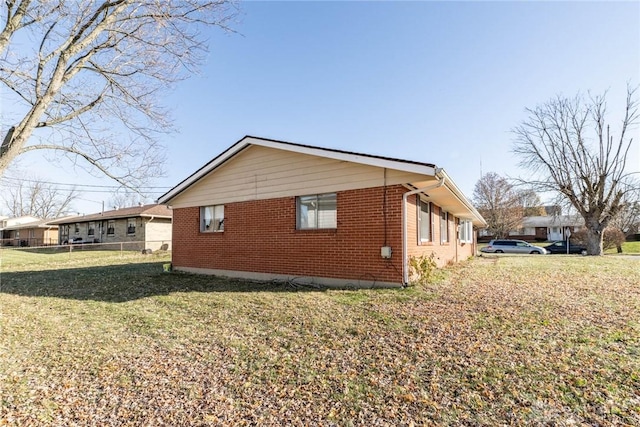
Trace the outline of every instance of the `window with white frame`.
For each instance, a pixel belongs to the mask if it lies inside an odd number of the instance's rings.
[[[205,206],[200,208],[200,232],[224,232],[224,205],[213,205],[211,206]]]
[[[323,194],[302,196],[296,197],[297,222],[296,227],[301,230],[312,229],[333,229],[337,228],[337,193],[327,193]]]
[[[136,230],[136,218],[128,218],[127,221],[127,234],[131,235],[135,234]]]
[[[431,241],[431,210],[430,203],[419,199],[418,204],[418,242],[427,242]]]
[[[473,228],[472,221],[468,220],[461,219],[459,226],[459,238],[461,243],[472,243],[473,239]]]
[[[442,209],[440,209],[440,237],[441,243],[447,243],[449,240],[449,231],[448,216],[448,212],[447,212]]]

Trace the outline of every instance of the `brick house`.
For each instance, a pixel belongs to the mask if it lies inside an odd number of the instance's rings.
[[[56,245],[58,241],[58,226],[50,224],[47,220],[31,216],[24,216],[13,218],[4,218],[0,219],[0,246],[28,246],[30,247],[48,245]]]
[[[69,217],[49,222],[59,226],[59,244],[66,244],[75,241],[85,243],[103,243],[107,249],[110,243],[127,243],[127,249],[133,249],[137,250],[146,249],[157,250],[162,248],[167,250],[171,246],[172,212],[167,206],[152,204],[118,209],[87,215]]]
[[[175,270],[263,280],[292,280],[337,286],[397,286],[408,282],[409,257],[434,254],[439,265],[465,259],[476,254],[475,227],[485,227],[484,220],[444,171],[434,165],[246,136],[212,160],[158,199],[159,203],[170,205],[174,214],[172,262]]]

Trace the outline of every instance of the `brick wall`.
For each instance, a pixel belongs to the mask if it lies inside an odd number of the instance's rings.
[[[225,205],[224,233],[199,233],[199,207],[174,209],[173,242],[173,266],[244,271],[300,276],[330,277],[343,279],[400,283],[402,279],[400,205],[402,186],[387,188],[387,244],[393,248],[393,256],[389,261],[380,257],[380,249],[385,243],[384,187],[337,192],[337,230],[296,230],[296,202],[294,197],[234,203]]]
[[[401,186],[391,186],[337,192],[337,230],[296,230],[296,199],[292,197],[233,203],[224,206],[224,233],[200,233],[200,207],[174,209],[173,234],[173,265],[177,267],[228,270],[296,276],[309,276],[345,279],[353,281],[402,283],[402,253],[401,214],[402,194],[408,190]],[[455,230],[452,216],[450,223],[450,243],[444,246],[439,243],[439,218],[435,217],[439,211],[434,210],[434,244],[427,246],[417,246],[415,197],[411,197],[408,206],[408,239],[409,253],[414,255],[437,250],[440,266],[456,257]],[[392,246],[393,254],[391,259],[383,259],[380,254],[380,247]]]
[[[440,267],[452,262],[457,262],[468,258],[474,254],[475,250],[475,245],[471,243],[460,243],[458,240],[458,225],[459,219],[449,214],[447,223],[448,229],[448,242],[441,242],[440,220],[441,208],[432,202],[431,207],[431,241],[427,242],[418,242],[418,236],[417,229],[418,225],[416,204],[418,199],[418,195],[408,196],[407,205],[407,229],[408,243],[407,247],[409,256],[417,256],[435,254],[435,260]]]

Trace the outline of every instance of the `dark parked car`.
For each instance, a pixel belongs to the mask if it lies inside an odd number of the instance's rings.
[[[557,241],[552,243],[545,247],[548,252],[552,254],[567,254],[567,246],[566,241],[562,240],[563,241]],[[569,254],[579,254],[586,255],[587,251],[585,247],[580,245],[569,242]]]

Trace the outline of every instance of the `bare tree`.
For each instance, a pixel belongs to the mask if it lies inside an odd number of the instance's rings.
[[[519,192],[520,201],[522,205],[523,211],[523,216],[527,217],[532,216],[546,216],[546,212],[543,206],[539,196],[535,191],[531,190],[523,190]]]
[[[483,176],[475,185],[473,196],[475,206],[488,223],[487,228],[491,234],[498,238],[507,237],[510,231],[519,228],[522,221],[524,211],[521,196],[507,180],[494,172],[490,172]]]
[[[5,122],[0,150],[0,176],[17,156],[33,150],[52,150],[70,158],[72,162],[94,174],[103,174],[131,189],[162,173],[164,154],[157,141],[157,134],[171,130],[171,121],[161,103],[163,91],[195,70],[206,50],[200,31],[203,27],[214,26],[225,28],[236,12],[234,0],[189,0],[169,1],[147,0],[112,0],[58,1],[6,0],[0,9],[0,81],[13,97],[5,102],[12,104],[11,113],[0,119]]]
[[[625,195],[639,186],[625,168],[632,139],[628,134],[638,118],[638,105],[635,96],[636,90],[629,87],[627,91],[625,110],[618,136],[613,135],[606,121],[606,95],[585,97],[577,96],[571,99],[559,96],[533,109],[527,109],[529,117],[514,129],[515,136],[514,151],[520,158],[520,164],[534,173],[525,181],[542,191],[552,191],[560,193],[584,219],[587,232],[587,250],[590,255],[601,255],[603,251],[603,231],[619,213],[624,205]]]
[[[69,214],[72,210],[71,205],[78,195],[76,189],[64,190],[60,189],[53,185],[34,178],[35,179],[21,180],[10,184],[4,183],[3,197],[8,214],[15,217],[29,215],[45,219],[55,218]]]
[[[625,194],[625,199],[622,207],[617,214],[612,220],[608,227],[618,229],[625,237],[640,231],[640,187],[638,190]],[[623,252],[622,246],[618,241],[617,248],[618,254]]]
[[[135,206],[141,204],[145,204],[151,201],[151,198],[145,197],[138,193],[131,192],[115,191],[112,195],[107,202],[107,206],[111,209],[130,207]]]

